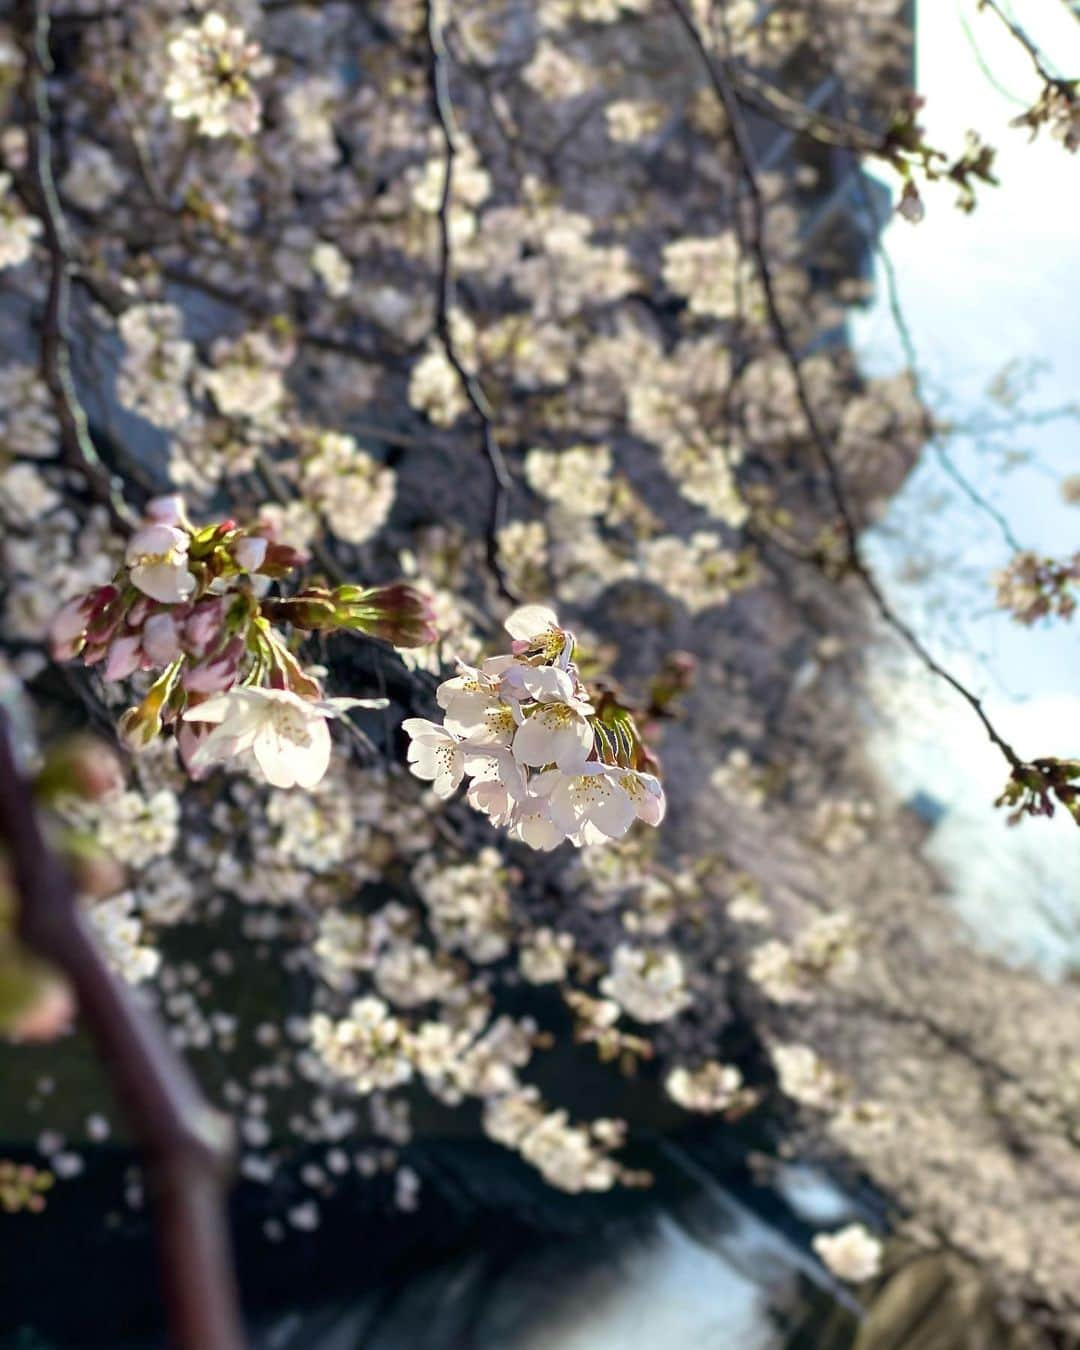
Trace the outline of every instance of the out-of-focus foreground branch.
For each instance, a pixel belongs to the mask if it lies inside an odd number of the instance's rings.
[[[45,838],[35,810],[31,786],[17,770],[8,715],[0,709],[0,842],[6,847],[18,902],[18,933],[28,949],[63,973],[73,988],[81,1015],[98,1047],[143,1153],[157,1202],[160,1251],[171,1341],[176,1350],[240,1350],[244,1344],[226,1220],[225,1195],[232,1153],[229,1125],[208,1103],[156,1020],[144,1009],[108,967],[79,908],[70,878]]]

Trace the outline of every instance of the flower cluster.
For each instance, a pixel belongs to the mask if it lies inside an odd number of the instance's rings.
[[[1077,605],[1076,593],[1080,588],[1080,552],[1061,560],[1041,557],[1030,551],[1022,551],[1015,554],[1006,567],[992,577],[997,587],[996,601],[998,606],[1009,611],[1016,622],[1029,626],[1044,618],[1055,617],[1066,620],[1072,617]]]
[[[851,1224],[832,1234],[818,1234],[812,1241],[813,1249],[832,1273],[841,1279],[854,1283],[860,1283],[873,1279],[880,1273],[883,1250],[881,1241],[875,1237],[862,1224]]]
[[[228,520],[199,528],[190,523],[179,496],[151,500],[146,523],[127,541],[124,564],[110,582],[68,602],[56,616],[52,629],[53,654],[58,660],[80,656],[86,665],[101,666],[105,679],[117,682],[144,671],[158,674],[142,700],[122,717],[119,730],[132,748],[143,749],[174,724],[181,754],[192,776],[199,776],[215,763],[236,761],[276,787],[313,787],[325,775],[331,753],[327,720],[354,706],[381,706],[381,700],[327,699],[317,678],[303,667],[278,623],[303,633],[344,629],[364,632],[402,646],[420,645],[434,639],[429,606],[420,594],[404,583],[375,589],[344,585],[329,589],[309,585],[286,597],[268,595],[273,582],[284,580],[306,561],[302,553],[276,541],[265,522],[245,529]]]
[[[261,116],[260,101],[249,80],[269,72],[272,63],[261,52],[258,44],[249,42],[242,28],[229,24],[219,13],[211,12],[203,17],[201,24],[186,28],[168,44],[170,72],[163,92],[174,116],[182,120],[194,120],[200,133],[211,138],[228,135],[251,136],[258,130]]]
[[[790,944],[774,937],[754,948],[750,956],[747,974],[773,1001],[783,1004],[810,1002],[823,982],[842,979],[858,967],[857,932],[851,916],[844,912],[817,916]]]
[[[694,1071],[680,1065],[671,1070],[665,1081],[665,1088],[670,1098],[686,1110],[705,1114],[718,1113],[739,1114],[754,1104],[757,1094],[744,1086],[742,1075],[737,1067],[708,1061]]]
[[[442,726],[420,717],[405,720],[404,729],[411,738],[409,761],[414,775],[430,781],[439,798],[452,795],[467,774],[470,779],[468,802],[516,839],[545,852],[569,838],[577,847],[623,837],[637,818],[658,826],[665,813],[665,796],[658,777],[644,770],[649,761],[630,714],[609,699],[603,706],[593,701],[573,661],[575,638],[546,606],[528,605],[513,612],[504,626],[514,640],[512,653],[487,658],[478,668],[460,664],[458,674],[440,685],[435,696],[446,714]]]
[[[12,175],[3,171],[0,175],[0,269],[19,266],[30,257],[34,239],[43,231],[40,221],[25,212],[16,196],[11,190]]]

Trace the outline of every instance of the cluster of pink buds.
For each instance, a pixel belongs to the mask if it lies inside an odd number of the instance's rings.
[[[362,632],[402,646],[418,646],[435,640],[431,606],[419,592],[401,582],[385,587],[308,587],[286,596],[272,590],[308,561],[304,554],[275,540],[265,522],[244,528],[230,519],[198,528],[188,520],[181,497],[171,495],[148,503],[146,523],[128,540],[124,562],[113,581],[67,603],[55,618],[51,635],[54,656],[100,666],[106,680],[123,680],[138,671],[160,672],[142,701],[121,717],[120,732],[131,748],[143,748],[173,724],[187,769],[197,777],[216,762],[236,759],[277,787],[312,786],[325,774],[331,749],[326,720],[353,706],[379,706],[379,700],[326,699],[318,679],[302,666],[282,625],[300,632],[347,630]]]
[[[548,851],[567,839],[579,846],[622,838],[637,818],[657,826],[665,814],[665,794],[630,712],[609,692],[590,691],[584,684],[574,660],[575,635],[562,628],[553,610],[531,604],[514,611],[504,625],[513,640],[510,654],[492,656],[476,668],[459,664],[459,674],[438,686],[436,698],[445,715],[443,725],[415,717],[402,725],[411,738],[409,760],[413,774],[430,782],[439,797],[450,797],[466,776],[471,780],[466,794],[470,804],[523,843]]]

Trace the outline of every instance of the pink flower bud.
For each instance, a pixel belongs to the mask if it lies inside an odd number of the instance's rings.
[[[94,595],[91,593],[67,602],[54,617],[50,630],[50,647],[55,660],[66,660],[72,658],[81,646],[94,601]]]
[[[146,619],[142,631],[142,648],[155,666],[165,666],[171,663],[179,653],[180,645],[178,625],[170,613],[159,613]]]
[[[185,624],[184,631],[184,645],[195,656],[203,656],[208,649],[217,643],[220,637],[225,614],[225,601],[218,598],[208,598],[198,603],[192,611]]]
[[[230,640],[222,652],[210,660],[196,665],[186,664],[181,678],[184,689],[190,692],[207,693],[223,692],[235,683],[239,670],[239,665],[244,649],[243,638],[236,636]]]
[[[140,665],[140,637],[136,635],[128,635],[114,640],[109,646],[104,673],[106,679],[113,680],[124,679],[135,671]]]
[[[425,645],[436,640],[438,636],[432,603],[427,595],[408,583],[399,582],[386,586],[362,589],[352,586],[339,587],[332,595],[338,606],[337,621],[344,626],[352,627],[401,647],[413,647]]]
[[[129,628],[140,628],[153,608],[153,602],[144,596],[139,596],[131,605],[127,612],[126,623]]]

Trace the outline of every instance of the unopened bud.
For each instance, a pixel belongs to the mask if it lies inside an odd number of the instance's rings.
[[[438,636],[431,600],[422,592],[408,583],[400,582],[388,586],[364,589],[348,586],[339,587],[334,594],[339,606],[339,621],[344,626],[362,631],[399,647],[417,647],[433,643]]]

